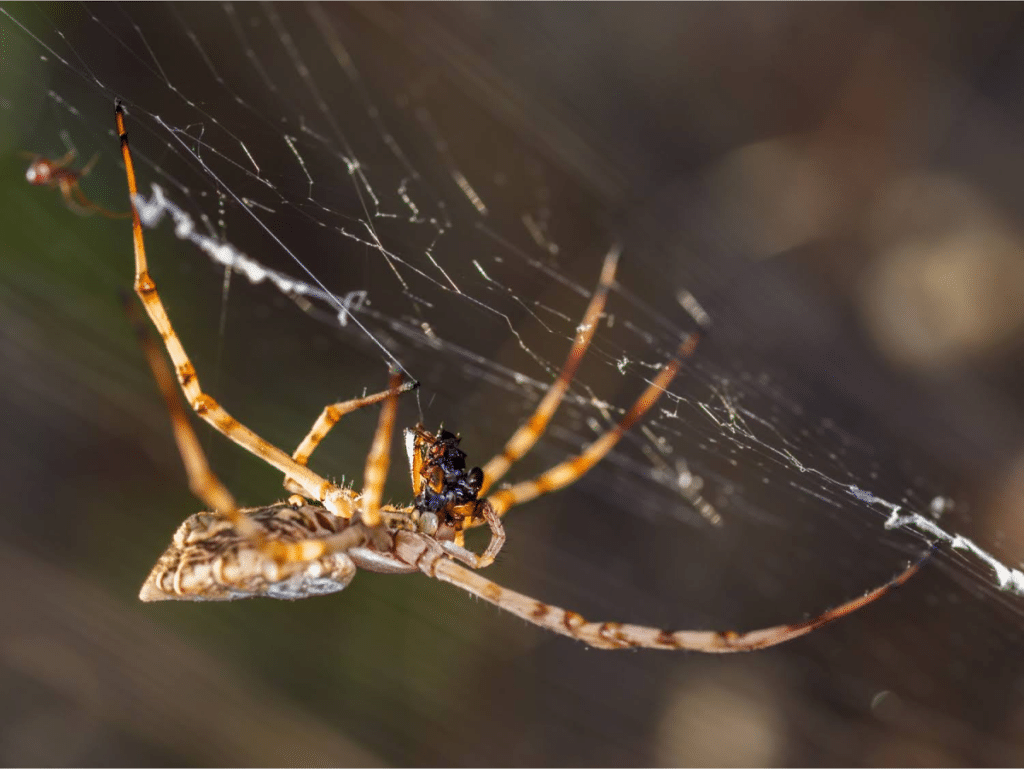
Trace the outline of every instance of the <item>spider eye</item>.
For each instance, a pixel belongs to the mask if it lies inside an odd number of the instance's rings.
[[[484,476],[482,469],[478,467],[473,467],[467,474],[466,484],[473,490],[474,494],[482,487]]]

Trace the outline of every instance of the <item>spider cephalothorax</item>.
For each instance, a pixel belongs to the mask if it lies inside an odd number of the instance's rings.
[[[466,468],[466,454],[459,448],[460,436],[439,428],[437,435],[426,431],[420,424],[414,429],[406,431],[406,441],[415,496],[413,504],[418,512],[437,514],[441,527],[452,527],[456,532],[462,529],[464,520],[475,516],[479,503],[477,496],[483,484],[483,471],[478,467]]]

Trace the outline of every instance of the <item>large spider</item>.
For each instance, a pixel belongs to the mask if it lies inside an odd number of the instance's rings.
[[[444,430],[432,435],[421,426],[405,432],[414,499],[407,507],[380,505],[399,395],[416,387],[393,372],[387,390],[369,396],[327,406],[291,456],[236,421],[200,387],[196,372],[171,324],[148,270],[138,209],[139,199],[121,104],[114,110],[132,203],[136,290],[174,365],[177,380],[194,412],[229,438],[284,473],[284,486],[295,494],[287,502],[241,510],[210,469],[174,388],[174,378],[140,319],[135,324],[167,406],[192,489],[211,510],[193,515],[181,525],[141,589],[140,600],[222,600],[258,596],[294,599],[342,590],[360,568],[381,573],[421,573],[453,584],[532,623],[599,648],[637,647],[722,652],[754,650],[794,639],[869,604],[912,577],[921,563],[910,566],[890,583],[806,621],[745,632],[676,631],[612,622],[591,622],[574,613],[499,586],[474,571],[491,564],[506,539],[500,518],[512,507],[571,484],[592,468],[657,400],[697,345],[697,334],[687,335],[675,356],[665,364],[619,423],[582,451],[537,476],[486,495],[487,491],[538,441],[560,403],[593,336],[615,276],[617,252],[609,253],[563,369],[531,416],[484,467],[468,469],[458,436]],[[306,467],[312,452],[343,415],[377,402],[383,405],[366,463],[362,493],[333,484]],[[491,540],[481,556],[463,547],[464,529],[483,524],[490,526]]]

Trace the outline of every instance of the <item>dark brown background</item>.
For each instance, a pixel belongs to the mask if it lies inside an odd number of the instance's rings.
[[[689,326],[674,297],[684,287],[708,307],[717,325],[674,389],[678,414],[655,416],[656,429],[699,477],[726,525],[712,528],[677,493],[651,482],[642,439],[628,442],[584,482],[509,517],[510,542],[492,578],[595,617],[683,627],[751,627],[802,618],[883,582],[928,546],[918,535],[883,530],[884,510],[856,502],[844,484],[922,513],[936,494],[957,501],[939,525],[973,539],[1011,566],[1022,558],[1020,344],[1024,323],[1021,190],[1024,61],[1018,6],[818,5],[466,5],[325,6],[385,123],[425,178],[416,199],[449,201],[453,229],[436,248],[439,260],[471,294],[505,313],[532,351],[557,364],[585,298],[519,263],[480,230],[481,222],[577,286],[592,286],[603,251],[616,238],[626,246],[620,282],[640,303],[616,293],[609,308],[623,322],[603,331],[580,382],[619,407],[641,388],[642,368],[617,377],[614,359],[655,362]],[[0,761],[6,764],[677,764],[1012,765],[1024,758],[1020,599],[998,591],[986,566],[944,548],[903,591],[824,631],[771,651],[728,657],[597,652],[543,632],[426,578],[360,575],[344,594],[292,604],[140,605],[135,591],[178,522],[195,509],[150,378],[115,299],[130,282],[130,236],[125,223],[73,215],[55,193],[26,186],[21,149],[59,156],[65,129],[85,156],[102,152],[86,193],[112,208],[125,207],[111,113],[115,94],[126,100],[143,183],[177,181],[193,215],[223,216],[229,240],[273,266],[297,270],[229,199],[218,205],[215,185],[154,117],[176,127],[233,191],[280,205],[272,229],[338,290],[366,287],[383,319],[372,330],[423,383],[419,401],[403,403],[402,422],[445,420],[479,462],[523,419],[537,394],[516,387],[508,370],[542,381],[546,371],[518,347],[502,319],[414,277],[404,297],[379,256],[315,225],[357,226],[363,211],[339,162],[302,133],[297,114],[329,132],[263,8],[235,9],[267,79],[239,46],[223,7],[6,5],[0,19],[0,481],[4,502],[0,525]],[[220,274],[162,227],[146,237],[167,306],[210,389],[239,417],[284,446],[294,445],[323,404],[384,384],[382,356],[363,334],[321,323],[269,289],[234,280],[225,306]],[[312,78],[376,188],[392,196],[407,171],[386,152],[360,92],[341,76],[305,6],[276,8],[310,66]],[[279,478],[217,437],[202,433],[217,470],[246,505],[279,498]],[[324,448],[320,469],[357,479],[376,414],[353,415]],[[558,459],[586,439],[595,409],[568,407],[518,477]],[[414,261],[431,242],[427,228],[377,221],[400,257]],[[521,215],[549,208],[559,255],[544,254],[524,236]],[[493,210],[481,221],[451,189],[452,164],[476,181]],[[701,414],[726,402],[741,408],[757,440],[742,440]],[[309,206],[307,185],[281,137],[297,135],[317,183]],[[241,138],[280,188],[272,194],[244,171]],[[426,320],[445,340],[437,350],[402,331]],[[486,264],[525,304],[487,286],[471,262]],[[223,86],[197,56],[189,31],[216,62]],[[402,499],[405,473],[397,457],[389,494]],[[523,308],[535,300],[565,316],[536,310],[552,334]],[[630,334],[630,319],[653,337]]]

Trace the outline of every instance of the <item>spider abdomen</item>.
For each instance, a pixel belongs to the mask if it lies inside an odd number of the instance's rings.
[[[264,548],[239,534],[228,519],[218,514],[205,512],[190,516],[177,530],[170,546],[160,558],[142,587],[139,597],[144,601],[175,600],[226,600],[262,596],[284,599],[296,599],[340,591],[346,587],[356,573],[356,565],[345,552],[337,551],[316,558],[282,563],[267,554]],[[267,543],[293,544],[336,534],[348,527],[348,522],[337,518],[322,508],[307,505],[296,508],[286,503],[239,511],[264,529]]]

